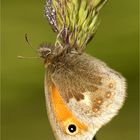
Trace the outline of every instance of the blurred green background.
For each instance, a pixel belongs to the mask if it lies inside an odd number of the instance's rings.
[[[45,42],[54,43],[56,35],[51,29],[47,21],[44,16],[44,0],[2,0],[2,66],[2,130],[2,140],[55,140],[48,121],[45,106],[43,83],[45,70],[42,61],[37,59],[21,60],[17,59],[17,55],[30,56],[36,56],[36,52],[29,48],[24,39],[24,34],[28,33],[32,46],[36,49],[41,42]],[[100,15],[101,23],[95,37],[88,45],[86,51],[90,54],[104,61],[114,69],[122,73],[126,77],[128,84],[128,96],[125,104],[118,116],[114,118],[111,122],[102,128],[97,134],[98,140],[138,140],[138,38],[138,0],[109,0],[105,7],[102,10]]]

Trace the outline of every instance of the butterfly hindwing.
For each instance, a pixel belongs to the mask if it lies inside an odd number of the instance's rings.
[[[108,68],[106,64],[95,58],[87,56],[88,55],[83,54],[82,56],[78,56],[74,58],[67,58],[65,65],[61,66],[61,68],[56,70],[52,72],[51,79],[52,79],[59,90],[59,92],[64,102],[71,111],[72,112],[76,115],[76,117],[83,121],[84,121],[89,124],[97,125],[107,123],[113,116],[117,114],[118,111],[121,107],[125,98],[125,80],[120,74],[109,68]],[[74,61],[67,62],[69,61],[69,59]]]

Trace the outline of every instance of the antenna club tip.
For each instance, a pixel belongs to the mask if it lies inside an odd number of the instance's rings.
[[[17,56],[18,59],[24,59],[24,57],[22,56]]]

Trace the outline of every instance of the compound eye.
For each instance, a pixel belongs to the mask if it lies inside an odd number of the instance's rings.
[[[78,127],[74,124],[69,124],[67,127],[67,128],[66,132],[70,135],[74,135],[78,133]]]
[[[49,48],[51,47],[46,44],[44,45],[43,43],[38,50],[40,57],[45,58],[49,57],[47,56],[50,55],[52,50]]]

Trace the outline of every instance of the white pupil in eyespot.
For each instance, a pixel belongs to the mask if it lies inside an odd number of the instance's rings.
[[[76,126],[74,124],[70,124],[68,127],[69,132],[74,133],[76,130]]]

